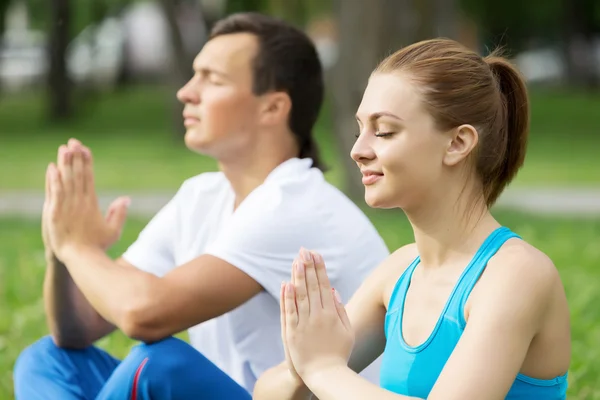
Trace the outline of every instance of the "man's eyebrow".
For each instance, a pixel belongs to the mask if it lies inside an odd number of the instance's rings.
[[[216,69],[202,66],[200,66],[194,65],[194,70],[198,73],[205,75],[212,74],[216,74],[227,78],[227,74],[225,72],[217,70]]]

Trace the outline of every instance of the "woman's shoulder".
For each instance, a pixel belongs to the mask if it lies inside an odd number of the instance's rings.
[[[541,314],[553,300],[564,295],[564,291],[558,270],[552,260],[544,252],[519,238],[512,238],[507,241],[489,261],[467,304],[466,315],[474,303],[493,304],[517,308],[528,307],[535,308]]]
[[[493,274],[496,278],[500,278],[500,282],[519,280],[524,280],[529,283],[537,282],[539,284],[548,283],[555,283],[560,280],[557,268],[549,256],[539,249],[519,238],[514,238],[508,240],[498,251],[496,255],[491,258],[486,269],[486,273]]]

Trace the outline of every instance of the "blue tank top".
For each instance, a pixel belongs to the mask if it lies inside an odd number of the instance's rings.
[[[405,344],[402,333],[402,321],[405,298],[413,273],[420,261],[420,257],[416,258],[398,280],[392,293],[385,319],[385,334],[387,340],[383,356],[380,374],[380,383],[381,387],[398,394],[426,399],[461,336],[466,324],[464,317],[464,308],[469,295],[490,259],[508,239],[519,236],[505,227],[500,227],[489,235],[460,276],[448,299],[433,331],[425,342],[415,347]],[[548,380],[538,379],[519,374],[513,384],[506,398],[508,400],[532,400],[536,399],[555,400],[566,400],[567,374]]]

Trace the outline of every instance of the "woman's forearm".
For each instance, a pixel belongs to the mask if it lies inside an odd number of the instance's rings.
[[[259,379],[255,386],[253,395],[253,399],[258,400],[304,400],[313,399],[312,394],[306,386],[293,377],[285,364],[281,364],[266,371]]]

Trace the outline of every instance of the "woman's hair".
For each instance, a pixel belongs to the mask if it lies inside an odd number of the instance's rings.
[[[525,82],[516,68],[496,51],[484,58],[462,45],[449,39],[433,39],[420,42],[401,49],[388,57],[379,64],[374,73],[406,73],[420,92],[427,110],[433,117],[439,129],[448,130],[468,123],[477,129],[479,137],[478,144],[473,153],[475,170],[482,182],[485,200],[488,207],[493,205],[506,186],[514,177],[524,162],[529,129],[529,101]]]

